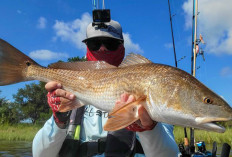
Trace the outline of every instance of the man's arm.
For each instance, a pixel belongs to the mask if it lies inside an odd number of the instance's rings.
[[[69,119],[69,117],[64,117],[64,113],[66,116],[66,113],[57,112],[53,111],[53,115],[45,124],[39,131],[34,138],[33,143],[33,149],[32,147],[33,155],[35,157],[54,157],[58,156],[58,154],[63,143],[65,139],[67,129],[65,129],[66,127],[66,123]],[[53,91],[54,97],[59,97],[59,101],[55,99],[56,100],[50,102],[48,101],[50,107],[56,105],[63,106],[58,108],[58,109],[63,107],[64,108],[64,112],[70,110],[71,110],[79,105],[74,95],[73,94],[62,89],[62,85],[61,84],[57,82],[51,81],[52,82],[48,82],[45,86],[46,90],[49,92]],[[56,117],[56,122],[54,119],[54,114]],[[49,99],[52,96],[48,96]],[[62,121],[62,123],[59,122]]]
[[[57,157],[61,147],[65,139],[67,129],[62,129],[57,126],[54,120],[53,115],[44,125],[38,132],[34,138],[33,141],[32,149],[33,157]]]
[[[168,124],[161,123],[157,123],[157,125],[151,130],[142,132],[138,132],[139,138],[145,154],[146,156],[147,157],[152,157],[156,156],[163,157],[176,157],[178,154],[179,150],[174,138],[173,131],[173,126]]]

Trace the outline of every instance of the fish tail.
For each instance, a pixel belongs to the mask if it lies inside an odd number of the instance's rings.
[[[13,84],[19,82],[28,81],[34,79],[27,77],[27,75],[28,67],[30,67],[32,65],[38,65],[37,63],[30,58],[14,47],[5,41],[1,39],[0,40],[0,86],[4,85]]]

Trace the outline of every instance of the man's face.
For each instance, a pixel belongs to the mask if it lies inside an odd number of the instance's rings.
[[[86,44],[87,46],[87,60],[90,61],[104,61],[112,65],[118,66],[122,61],[124,57],[125,53],[125,49],[122,41],[116,39],[110,38],[93,38],[95,39],[91,39],[87,40]]]

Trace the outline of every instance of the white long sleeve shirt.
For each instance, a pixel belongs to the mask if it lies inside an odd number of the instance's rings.
[[[146,157],[176,157],[178,154],[178,148],[173,135],[173,126],[166,124],[161,123],[157,123],[153,130],[141,132],[137,133],[142,146]],[[60,129],[56,124],[52,116],[44,125],[39,131],[36,135],[33,141],[33,145],[32,149],[33,153],[33,157],[57,157],[63,143],[66,137],[67,129]],[[81,131],[80,138],[81,142],[83,142],[91,140],[95,140],[99,138],[106,137],[108,133],[102,129],[107,119],[107,113],[96,108],[92,106],[88,105],[85,110],[83,118],[83,125]],[[144,157],[144,155],[136,154],[136,157]],[[102,156],[104,157],[104,153],[103,155],[98,155],[98,157]]]

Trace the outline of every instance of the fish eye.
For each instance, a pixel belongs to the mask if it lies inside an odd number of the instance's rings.
[[[27,66],[30,66],[31,64],[28,60],[26,63]]]
[[[204,97],[204,103],[208,104],[212,104],[213,102],[211,99],[206,97],[205,99]]]

